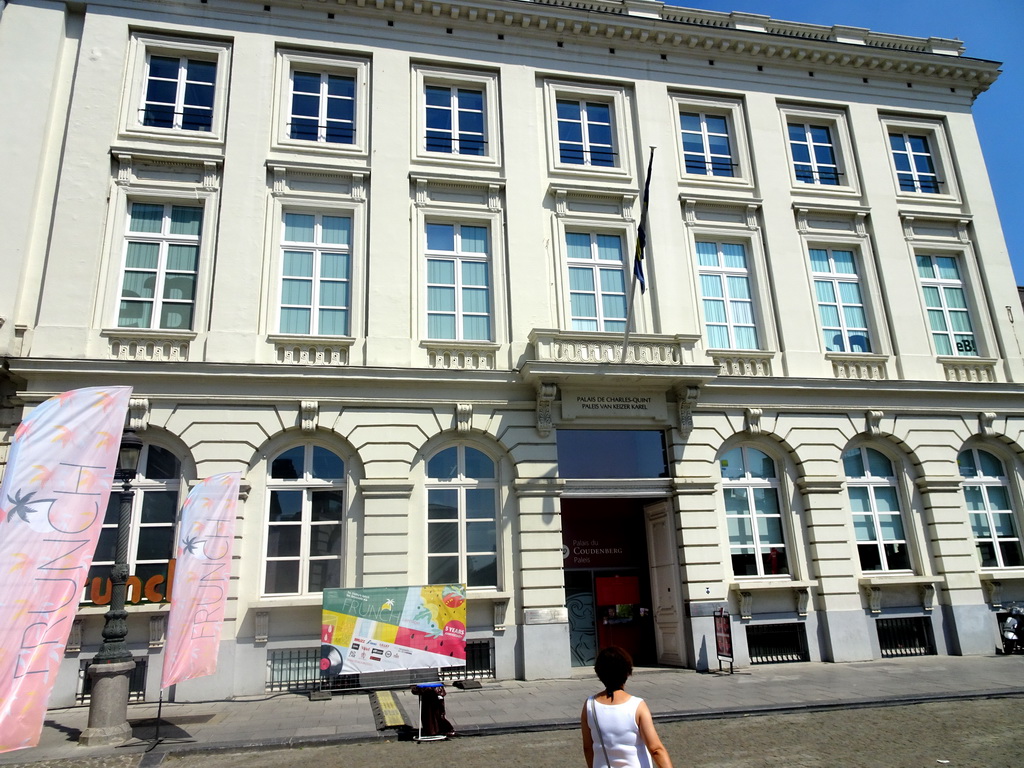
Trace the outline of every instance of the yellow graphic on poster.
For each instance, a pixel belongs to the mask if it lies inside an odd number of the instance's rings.
[[[321,642],[321,674],[330,675],[402,669],[425,669],[465,665],[466,587],[463,583],[406,587],[388,587],[357,589],[326,589],[323,593],[323,612]]]

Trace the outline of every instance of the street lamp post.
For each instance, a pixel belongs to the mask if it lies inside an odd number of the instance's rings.
[[[133,735],[126,718],[131,676],[135,663],[125,641],[127,633],[126,586],[129,574],[128,551],[131,528],[131,513],[134,493],[130,485],[136,474],[143,443],[132,430],[126,430],[122,437],[114,479],[122,481],[115,560],[111,573],[111,598],[102,633],[103,642],[87,671],[92,682],[89,710],[88,726],[80,733],[79,744],[85,746],[114,745],[127,741]]]

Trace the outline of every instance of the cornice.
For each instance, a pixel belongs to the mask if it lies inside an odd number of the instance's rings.
[[[330,12],[342,7],[347,13],[402,15],[465,27],[491,27],[500,33],[515,30],[533,36],[553,36],[563,40],[572,38],[597,44],[662,52],[687,51],[736,60],[772,61],[785,65],[842,71],[921,83],[931,81],[970,87],[974,96],[986,90],[999,75],[999,63],[963,56],[965,49],[960,40],[935,37],[923,38],[874,32],[869,29],[839,25],[825,26],[779,20],[763,15],[738,12],[727,13],[676,7],[654,0],[317,0],[228,0],[222,7],[237,10],[253,7],[252,13],[266,14],[265,6]],[[214,1],[206,8],[214,9],[220,4]]]

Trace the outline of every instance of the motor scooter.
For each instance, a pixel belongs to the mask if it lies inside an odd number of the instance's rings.
[[[1003,649],[1003,653],[1008,655],[1017,652],[1024,652],[1024,608],[1018,605],[1014,605],[1010,607],[1008,616],[1004,621],[1001,629]]]

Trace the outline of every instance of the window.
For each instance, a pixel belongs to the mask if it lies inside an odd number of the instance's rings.
[[[559,161],[566,164],[610,167],[616,165],[616,153],[613,136],[612,109],[610,104],[597,101],[558,99],[556,103],[558,132]]]
[[[734,152],[730,138],[729,124],[726,116],[699,112],[681,111],[679,116],[685,171],[690,174],[730,177],[734,176]]]
[[[287,449],[271,459],[268,486],[269,501],[266,523],[265,569],[263,595],[315,594],[341,585],[342,529],[345,507],[345,468],[343,460],[329,449],[309,443]]]
[[[768,455],[753,447],[741,446],[727,451],[719,460],[733,571],[736,577],[789,575],[779,498],[779,488],[775,463]]]
[[[302,141],[324,142],[335,144],[355,144],[356,79],[353,75],[297,70],[291,72],[291,93],[289,119],[287,126],[289,138]]]
[[[940,192],[940,182],[938,178],[928,136],[897,132],[889,132],[889,140],[900,191],[936,194]]]
[[[797,181],[806,184],[831,185],[839,185],[841,176],[831,127],[827,125],[793,122],[789,122],[788,127],[789,143]]]
[[[872,352],[864,303],[854,253],[847,250],[810,248],[810,255],[816,299],[825,349],[834,352]]]
[[[465,88],[453,86],[428,84],[425,86],[426,124],[426,151],[454,154],[481,156],[487,154],[487,140],[485,130],[485,116],[484,91],[479,88]]]
[[[123,265],[117,327],[128,328],[190,330],[193,324],[203,209],[198,206],[173,204],[132,202],[129,206],[129,215]]]
[[[145,444],[140,455],[139,470],[132,484],[133,491],[128,553],[129,574],[137,577],[142,585],[146,585],[154,576],[168,578],[168,564],[175,552],[175,529],[181,502],[181,462],[170,450],[151,444]],[[97,546],[87,582],[87,598],[94,578],[108,580],[116,555],[121,496],[116,486],[110,495]],[[169,586],[165,580],[158,592],[166,596]]]
[[[428,222],[426,226],[427,274],[427,334],[429,339],[472,340],[488,340],[492,339],[491,320],[491,284],[487,227],[460,223]]]
[[[212,127],[217,66],[216,62],[195,58],[150,54],[148,58],[148,70],[144,99],[140,109],[140,124],[151,127],[210,132]]]
[[[350,326],[351,288],[351,217],[317,213],[285,212],[283,221],[280,333],[315,335],[348,335]]]
[[[477,449],[463,444],[446,448],[433,455],[427,463],[427,497],[428,503],[427,526],[427,578],[431,584],[464,583],[469,587],[498,587],[497,538],[498,496],[496,467],[494,461]]]
[[[697,241],[695,245],[698,259],[702,304],[708,347],[714,349],[732,349],[753,350],[759,347],[745,246],[741,244],[703,241]]]
[[[845,451],[842,457],[852,514],[860,564],[863,571],[911,570],[911,561],[903,526],[900,501],[892,462],[876,449],[859,447]]]
[[[971,448],[958,453],[957,463],[963,482],[963,490],[980,563],[983,568],[1007,568],[1024,566],[1024,560],[1007,476],[1002,462],[994,455],[981,449]]]
[[[566,232],[566,240],[569,280],[569,292],[572,329],[580,331],[599,331],[625,333],[627,316],[626,286],[623,258],[622,238],[616,234]]]
[[[956,256],[920,255],[915,256],[922,289],[924,302],[936,351],[938,355],[978,356],[978,348],[973,329],[964,287]]]

